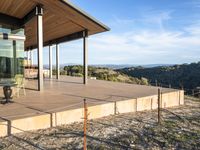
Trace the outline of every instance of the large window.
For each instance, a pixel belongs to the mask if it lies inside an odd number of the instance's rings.
[[[24,36],[24,29],[22,28],[16,29],[12,29],[11,27],[3,25],[0,25],[0,33],[4,33],[8,34],[19,35]]]
[[[24,30],[22,29],[17,29],[13,30],[5,27],[2,27],[0,24],[0,79],[9,79],[13,78],[17,75],[19,74],[23,75],[24,73],[24,39],[23,41],[24,35]]]

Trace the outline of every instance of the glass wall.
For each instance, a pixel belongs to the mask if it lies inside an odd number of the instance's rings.
[[[7,27],[2,27],[0,24],[0,35],[4,35],[6,34],[7,38],[5,38],[2,36],[1,36],[0,41],[0,80],[7,79],[11,79],[15,78],[16,75],[20,75],[18,74],[24,75],[24,39],[23,41],[20,37],[18,40],[18,37],[23,36],[24,38],[24,30],[22,29],[10,29]],[[18,35],[14,37],[13,39],[13,36],[13,35]],[[12,38],[8,38],[11,37],[12,37]]]
[[[4,33],[8,34],[19,35],[24,36],[24,29],[23,28],[15,29],[14,29],[11,27],[3,25],[0,24],[0,33]]]

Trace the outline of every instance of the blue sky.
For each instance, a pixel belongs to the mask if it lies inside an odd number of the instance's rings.
[[[195,62],[200,61],[200,0],[70,0],[75,4],[111,28],[111,31],[95,35],[89,38],[89,64],[177,64]],[[82,40],[61,44],[61,63],[82,63]],[[44,49],[45,57],[44,59],[46,64],[48,61],[48,50]]]

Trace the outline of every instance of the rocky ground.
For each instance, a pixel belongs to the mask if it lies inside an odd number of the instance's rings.
[[[157,111],[138,112],[136,113],[121,114],[114,116],[110,116],[96,120],[92,120],[88,122],[88,132],[87,141],[88,149],[149,149],[187,149],[185,150],[194,149],[200,149],[200,100],[195,99],[187,98],[184,106],[177,108],[164,109],[162,112],[162,124],[160,125],[157,124]],[[67,125],[49,129],[23,133],[14,135],[0,139],[0,149],[6,149],[10,150],[19,149],[29,149],[27,150],[36,149],[42,150],[47,149],[51,150],[62,149],[83,149],[83,129],[83,123],[75,123],[73,124]]]

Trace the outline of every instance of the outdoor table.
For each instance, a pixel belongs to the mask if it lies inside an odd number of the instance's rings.
[[[13,87],[17,86],[16,82],[12,81],[3,81],[5,82],[0,82],[0,86],[3,86],[3,91],[5,98],[6,102],[5,100],[5,103],[11,103],[12,102],[11,99],[12,91],[11,87]]]

